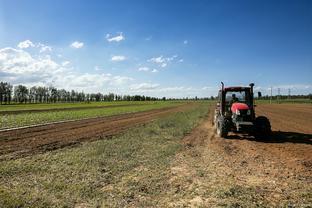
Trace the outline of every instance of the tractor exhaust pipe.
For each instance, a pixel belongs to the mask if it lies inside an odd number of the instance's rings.
[[[250,91],[251,101],[251,105],[253,109],[254,107],[254,92],[253,91],[254,83],[250,83],[249,85],[250,87]],[[253,117],[255,116],[254,114]]]
[[[250,83],[249,85],[251,89],[251,93],[253,94],[253,91],[254,83]]]
[[[222,81],[221,84],[222,92],[224,89],[224,83]]]

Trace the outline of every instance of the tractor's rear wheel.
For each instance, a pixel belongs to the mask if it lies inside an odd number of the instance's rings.
[[[268,118],[263,116],[260,116],[256,118],[254,123],[255,127],[255,137],[261,139],[269,139],[271,135],[271,126],[270,122]]]
[[[223,116],[219,116],[217,120],[217,125],[216,123],[217,127],[216,129],[217,131],[217,135],[224,138],[228,135],[228,122]]]

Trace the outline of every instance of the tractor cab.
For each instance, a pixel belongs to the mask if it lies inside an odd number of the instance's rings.
[[[270,126],[268,119],[261,116],[259,118],[255,118],[254,100],[253,91],[254,84],[252,83],[247,87],[224,87],[223,81],[221,84],[221,88],[219,92],[217,107],[215,111],[214,123],[217,129],[218,134],[222,137],[226,136],[229,131],[238,132],[255,132],[257,128],[263,128],[267,131],[271,131]]]
[[[252,97],[250,92],[250,88],[234,87],[224,88],[224,98],[225,112],[234,113],[238,110],[245,110],[249,109],[250,110],[252,106]]]
[[[253,92],[253,88],[254,84],[252,82],[249,87],[224,87],[223,83],[222,82],[222,87],[220,91],[219,92],[219,100],[218,105],[220,108],[220,112],[223,116],[228,117],[230,117],[234,115],[247,115],[251,117],[249,120],[251,120],[254,115],[254,109]]]

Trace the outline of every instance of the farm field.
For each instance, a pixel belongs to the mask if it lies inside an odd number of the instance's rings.
[[[24,128],[11,131],[4,131],[0,132],[0,155],[13,155],[13,157],[17,157],[25,155],[32,154],[39,152],[43,152],[67,146],[74,145],[81,142],[99,139],[111,136],[117,134],[130,127],[150,121],[156,118],[187,109],[192,107],[193,104],[178,105],[180,106],[169,107],[140,112],[115,115],[115,116],[86,119],[69,122],[53,124],[29,128]]]
[[[150,110],[173,106],[182,104],[184,102],[162,102],[160,101],[156,102],[150,101],[152,102],[117,102],[82,104],[52,104],[50,107],[50,104],[28,104],[23,109],[21,104],[19,107],[19,110],[12,110],[15,106],[6,106],[7,111],[2,111],[0,114],[0,129],[4,129],[8,128],[25,126],[46,123],[79,119],[99,117],[115,115],[119,114]]]
[[[0,203],[6,207],[45,207],[49,206],[64,207],[85,206],[89,207],[104,206],[123,206],[133,202],[135,195],[141,192],[146,192],[142,196],[142,200],[149,195],[157,196],[165,191],[166,187],[162,184],[166,179],[170,164],[176,152],[181,150],[182,146],[180,142],[182,137],[190,131],[208,111],[207,103],[193,103],[182,106],[178,106],[174,109],[150,113],[148,117],[137,117],[151,123],[132,128],[122,134],[117,134],[116,126],[111,126],[115,121],[109,121],[106,127],[103,123],[97,126],[98,131],[106,132],[110,129],[114,130],[116,134],[105,137],[94,133],[93,123],[86,124],[89,128],[84,129],[89,136],[84,139],[93,142],[84,142],[80,145],[70,146],[59,146],[54,149],[47,149],[43,152],[33,151],[31,155],[20,152],[16,153],[14,158],[5,156],[8,152],[2,152],[0,166]],[[136,123],[135,115],[131,119],[125,118],[126,125],[133,127]],[[14,138],[0,136],[2,144],[14,142]],[[44,132],[38,132],[43,140]],[[145,201],[145,205],[156,203]],[[17,142],[25,140],[17,137]],[[132,181],[136,177],[143,180]],[[67,134],[65,127],[62,134]],[[67,128],[67,133],[74,132]],[[114,185],[121,189],[113,189]]]
[[[214,105],[210,102],[191,102],[145,111],[94,119],[9,131],[0,132],[0,203],[8,207],[45,207],[50,206],[65,207],[177,207],[309,207],[312,203],[312,137],[311,124],[312,110],[310,104],[261,104],[256,107],[257,115],[267,115],[272,124],[273,135],[270,139],[258,141],[245,135],[231,134],[228,139],[222,139],[216,136],[211,122]]]
[[[76,1],[0,0],[0,208],[213,208],[312,208],[312,24],[312,0],[233,1],[229,0],[187,1],[139,1]]]
[[[42,103],[20,104],[0,105],[0,113],[6,114],[11,113],[35,112],[43,110],[64,110],[75,109],[75,110],[91,108],[103,107],[112,106],[119,106],[138,105],[142,105],[159,103],[161,101],[114,101],[110,102],[106,101],[108,102],[94,102],[86,103],[88,102],[67,103]]]

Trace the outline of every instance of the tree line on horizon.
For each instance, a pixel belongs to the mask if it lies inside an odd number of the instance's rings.
[[[80,102],[103,101],[148,101],[165,100],[165,97],[159,98],[141,95],[120,95],[112,93],[105,94],[99,93],[88,93],[80,92],[73,90],[58,89],[52,86],[48,87],[42,86],[35,86],[29,87],[22,85],[14,86],[7,82],[0,82],[0,104],[10,104],[11,102],[20,103],[45,103],[68,102]]]
[[[52,86],[48,87],[42,86],[35,86],[29,87],[22,85],[18,85],[14,86],[7,82],[0,82],[0,104],[10,104],[11,102],[18,103],[46,103],[69,102],[89,102],[93,101],[97,102],[104,101],[146,101],[169,100],[197,100],[201,99],[203,100],[214,99],[213,96],[205,98],[198,98],[197,96],[193,98],[172,99],[168,99],[165,97],[159,98],[155,97],[140,95],[120,95],[112,93],[105,94],[99,93],[88,93],[80,92],[73,90],[69,91],[64,89],[58,89]]]

